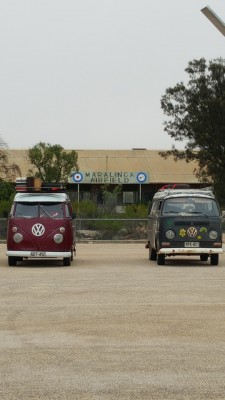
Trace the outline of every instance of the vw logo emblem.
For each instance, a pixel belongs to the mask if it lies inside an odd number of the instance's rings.
[[[36,236],[38,237],[43,235],[45,231],[45,227],[42,224],[38,223],[34,225],[33,225],[32,229],[32,233]]]
[[[197,235],[197,229],[194,227],[190,227],[189,229],[188,227],[187,233],[189,237],[196,237]]]

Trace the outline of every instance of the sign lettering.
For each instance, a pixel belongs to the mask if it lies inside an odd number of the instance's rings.
[[[150,182],[148,173],[144,171],[136,171],[138,172],[132,171],[80,171],[78,172],[73,172],[70,177],[69,182],[72,183],[83,183],[88,184],[86,183],[95,184],[145,184]]]

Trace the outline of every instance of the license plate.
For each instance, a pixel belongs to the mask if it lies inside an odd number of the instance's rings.
[[[31,257],[45,257],[46,256],[46,252],[36,251],[32,251],[30,254]]]
[[[199,242],[185,242],[184,245],[184,247],[188,248],[187,247],[191,248],[195,247],[199,247]]]

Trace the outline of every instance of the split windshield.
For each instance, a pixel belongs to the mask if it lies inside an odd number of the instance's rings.
[[[179,198],[172,198],[165,200],[163,207],[162,215],[175,214],[191,214],[209,216],[219,216],[219,211],[215,200],[206,198],[199,198],[181,197]]]
[[[48,203],[19,202],[21,203],[16,203],[15,207],[14,216],[20,218],[38,218],[36,217],[44,218],[48,218],[59,219],[64,217],[63,210],[63,203],[52,203],[46,202]]]

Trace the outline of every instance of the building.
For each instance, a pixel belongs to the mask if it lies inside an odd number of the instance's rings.
[[[158,150],[136,149],[130,150],[76,150],[78,154],[78,159],[79,171],[72,171],[69,178],[68,187],[74,199],[85,200],[91,200],[100,204],[102,203],[102,193],[104,188],[112,192],[119,184],[121,191],[118,200],[119,204],[147,203],[152,198],[154,193],[162,186],[166,184],[188,184],[192,187],[202,187],[194,174],[194,170],[197,166],[196,162],[190,162],[188,163],[184,160],[174,161],[173,157],[169,157],[165,159],[161,157]],[[14,150],[8,150],[9,163],[16,163],[20,168],[21,172],[21,176],[27,176],[32,166],[29,161],[28,154],[28,150]]]

